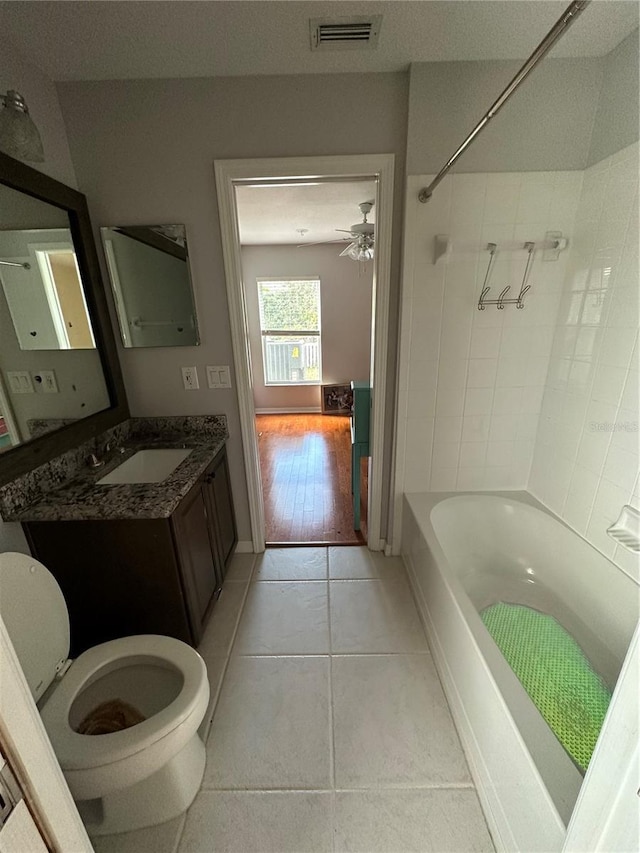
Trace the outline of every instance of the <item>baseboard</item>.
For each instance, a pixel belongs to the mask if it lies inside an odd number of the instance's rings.
[[[252,541],[238,541],[235,549],[235,553],[239,554],[246,553],[254,553],[253,545]]]
[[[317,413],[321,413],[321,408],[317,406],[315,407],[293,407],[255,408],[255,414],[296,414]]]

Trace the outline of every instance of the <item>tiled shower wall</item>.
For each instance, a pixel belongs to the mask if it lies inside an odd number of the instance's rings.
[[[489,258],[485,244],[495,241],[500,249],[492,272],[490,298],[496,298],[506,284],[512,285],[508,297],[518,294],[526,263],[525,241],[544,241],[546,231],[560,231],[572,241],[575,214],[582,185],[582,172],[457,174],[444,179],[427,205],[417,202],[418,190],[430,182],[430,176],[409,176],[406,215],[398,413],[397,485],[399,493],[434,490],[526,489],[569,252],[562,252],[557,261],[543,261],[542,251],[536,251],[523,311],[510,304],[500,311],[493,305],[480,312],[477,305]],[[434,263],[434,237],[442,233],[451,237],[452,253]]]
[[[638,147],[637,143],[585,170],[568,268],[560,303],[529,485],[530,491],[601,551],[631,571],[638,572],[638,556],[617,545],[605,532],[627,502],[640,508],[639,457],[638,350],[639,302],[640,292],[638,266]]]

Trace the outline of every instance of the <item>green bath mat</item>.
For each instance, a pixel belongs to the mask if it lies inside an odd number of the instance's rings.
[[[499,602],[481,612],[482,620],[514,672],[554,733],[579,767],[586,771],[612,695],[593,669],[579,646],[553,617],[524,606]]]

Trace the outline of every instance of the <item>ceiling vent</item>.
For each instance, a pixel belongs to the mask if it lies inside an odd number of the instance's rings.
[[[310,18],[310,37],[312,50],[373,49],[377,47],[382,19],[382,15],[345,17],[333,18]]]

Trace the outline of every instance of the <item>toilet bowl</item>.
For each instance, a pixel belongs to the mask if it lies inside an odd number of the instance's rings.
[[[76,804],[89,832],[95,835],[127,831],[167,821],[186,810],[195,797],[204,775],[205,747],[197,732],[208,706],[209,690],[205,664],[193,648],[176,639],[155,635],[140,635],[113,640],[89,649],[73,661],[69,661],[69,623],[66,605],[56,580],[40,562],[24,554],[0,553],[0,610],[45,727]],[[105,702],[124,703],[136,711],[135,719],[145,718],[130,727],[104,734],[83,734],[78,731],[87,717]]]

